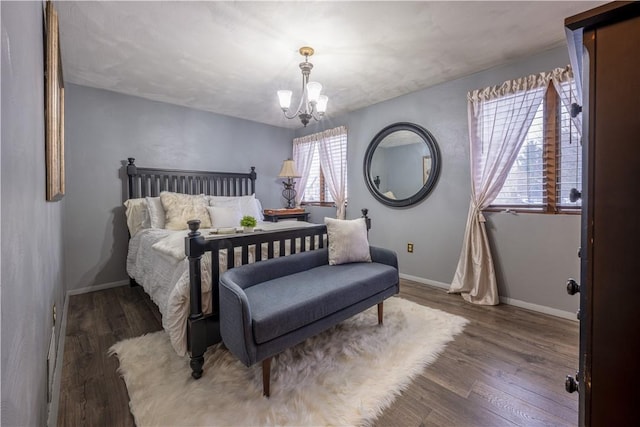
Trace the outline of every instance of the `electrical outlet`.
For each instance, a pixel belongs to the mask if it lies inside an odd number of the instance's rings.
[[[408,243],[407,246],[407,252],[412,253],[413,253],[414,247],[413,243]]]

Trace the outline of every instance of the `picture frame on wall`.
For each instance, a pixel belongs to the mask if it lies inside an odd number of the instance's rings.
[[[58,17],[52,1],[47,1],[45,14],[45,145],[46,181],[46,201],[58,201],[64,196],[65,190],[64,137],[64,85],[61,61],[59,37]]]

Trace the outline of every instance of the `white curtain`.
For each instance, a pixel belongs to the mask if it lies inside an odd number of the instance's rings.
[[[569,113],[571,110],[571,105],[574,103],[581,104],[581,97],[577,88],[577,79],[574,79],[575,76],[570,65],[566,66],[568,67],[554,69],[551,73],[551,78],[555,88],[561,100],[563,106]],[[578,135],[582,135],[582,114],[578,114],[576,117],[572,117],[571,119],[576,128]]]
[[[523,143],[538,108],[543,100],[550,78],[550,74],[543,73],[507,82],[501,85],[473,91],[468,93],[468,119],[470,142],[471,180],[471,201],[461,253],[455,274],[449,290],[450,293],[461,293],[466,301],[477,304],[494,305],[499,304],[499,299],[493,261],[482,210],[489,206],[499,193]]]
[[[576,92],[576,103],[582,106],[583,66],[583,54],[584,50],[583,43],[583,28],[573,31],[565,27],[565,32],[568,46],[570,62],[573,72],[575,80]]]
[[[295,183],[296,196],[295,198],[296,206],[299,206],[303,198],[310,172],[313,158],[317,143],[317,139],[312,135],[304,137],[293,139],[293,160],[298,172],[301,176]]]
[[[296,202],[298,206],[303,198],[310,174],[314,156],[317,150],[321,170],[326,185],[337,209],[337,218],[344,219],[346,211],[347,183],[347,167],[346,160],[347,138],[347,130],[344,125],[336,128],[294,139],[293,144],[293,159],[301,176],[296,183]]]
[[[319,152],[320,163],[325,182],[337,208],[336,218],[340,219],[345,219],[346,211],[346,179],[347,181],[346,149],[347,129],[343,126],[322,132],[322,139],[318,146]]]

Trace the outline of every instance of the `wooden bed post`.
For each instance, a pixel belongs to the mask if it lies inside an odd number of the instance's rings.
[[[137,168],[134,163],[136,158],[130,157],[128,159],[128,165],[126,166],[126,170],[128,177],[128,192],[127,199],[135,198],[136,194],[134,194],[134,177],[137,173]],[[130,276],[130,287],[139,286],[137,282]],[[129,240],[131,237],[128,229]]]
[[[202,376],[204,360],[204,354],[207,346],[206,331],[206,327],[205,323],[201,321],[204,317],[202,312],[201,275],[201,259],[204,252],[204,239],[199,231],[200,224],[200,220],[189,220],[188,224],[190,231],[185,242],[185,249],[189,262],[190,292],[190,313],[188,321],[188,344],[191,355],[190,365],[192,369],[192,377],[197,379]]]
[[[128,177],[128,199],[133,198],[138,195],[134,191],[134,177],[137,173],[137,168],[134,163],[136,158],[130,157],[128,159],[128,164],[126,168]]]
[[[255,182],[257,175],[255,171],[255,166],[251,166],[250,178],[251,186],[250,184],[251,188],[250,194],[254,194],[255,192]]]
[[[366,208],[362,208],[364,209],[361,209],[362,214],[362,218],[364,218],[365,219],[367,231],[371,229],[371,220],[368,216],[368,209]]]

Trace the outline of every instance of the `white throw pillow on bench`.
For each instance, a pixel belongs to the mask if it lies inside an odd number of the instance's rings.
[[[357,262],[371,262],[366,223],[364,218],[360,218],[352,220],[342,220],[325,217],[324,221],[327,227],[328,241],[329,241],[328,250],[329,265],[336,265]]]

